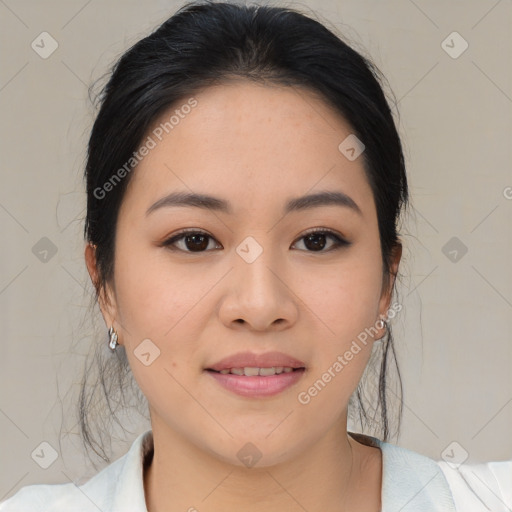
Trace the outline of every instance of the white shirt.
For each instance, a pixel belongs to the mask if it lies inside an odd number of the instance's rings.
[[[456,469],[441,461],[436,461],[420,454],[366,435],[349,432],[352,437],[363,444],[379,447],[382,453],[383,470],[381,499],[383,512],[510,512],[512,508],[512,461],[494,462],[470,465],[463,464]],[[0,504],[0,512],[147,512],[144,493],[143,472],[145,458],[153,452],[153,440],[152,431],[148,430],[136,438],[128,452],[99,472],[85,483],[78,486],[74,483],[29,485],[21,488],[10,498]]]

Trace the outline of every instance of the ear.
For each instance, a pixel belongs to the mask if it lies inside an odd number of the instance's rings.
[[[385,319],[391,304],[391,300],[392,292],[399,266],[402,254],[402,245],[399,241],[392,249],[390,270],[390,274],[384,277],[383,281],[381,298],[379,304],[379,318],[382,317]],[[387,332],[384,326],[380,336],[384,336]]]
[[[97,266],[96,253],[96,246],[89,242],[87,242],[85,246],[85,260],[89,275],[96,291],[101,312],[107,327],[113,326],[116,315],[117,310],[114,295],[107,284],[105,287],[99,285],[99,274]]]

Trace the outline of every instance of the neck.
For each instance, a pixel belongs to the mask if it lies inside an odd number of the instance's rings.
[[[338,512],[349,510],[380,510],[381,467],[380,450],[362,445],[351,438],[346,432],[346,420],[329,431],[313,445],[304,448],[294,457],[273,465],[258,467],[257,463],[252,467],[234,465],[192,444],[177,433],[153,422],[154,456],[149,461],[144,473],[144,486],[148,512],[179,512],[187,511],[214,512],[255,511],[276,512],[284,510]]]

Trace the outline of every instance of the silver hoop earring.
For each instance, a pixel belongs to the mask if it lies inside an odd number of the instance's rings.
[[[387,321],[382,317],[381,317],[378,322],[379,323],[381,324],[381,328],[384,327],[385,329],[385,331],[382,337],[375,341],[380,341],[384,339],[389,331],[389,327]]]
[[[111,326],[108,331],[109,337],[109,348],[114,352],[118,344],[117,339],[118,341],[118,335],[113,326]]]

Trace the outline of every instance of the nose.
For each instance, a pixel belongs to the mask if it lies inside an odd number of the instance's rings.
[[[256,331],[281,330],[288,328],[295,323],[298,316],[298,298],[293,292],[293,284],[290,270],[286,268],[286,263],[283,258],[279,259],[271,249],[249,237],[247,242],[240,244],[233,256],[233,267],[225,283],[225,292],[219,311],[221,321],[229,328],[248,329]]]

